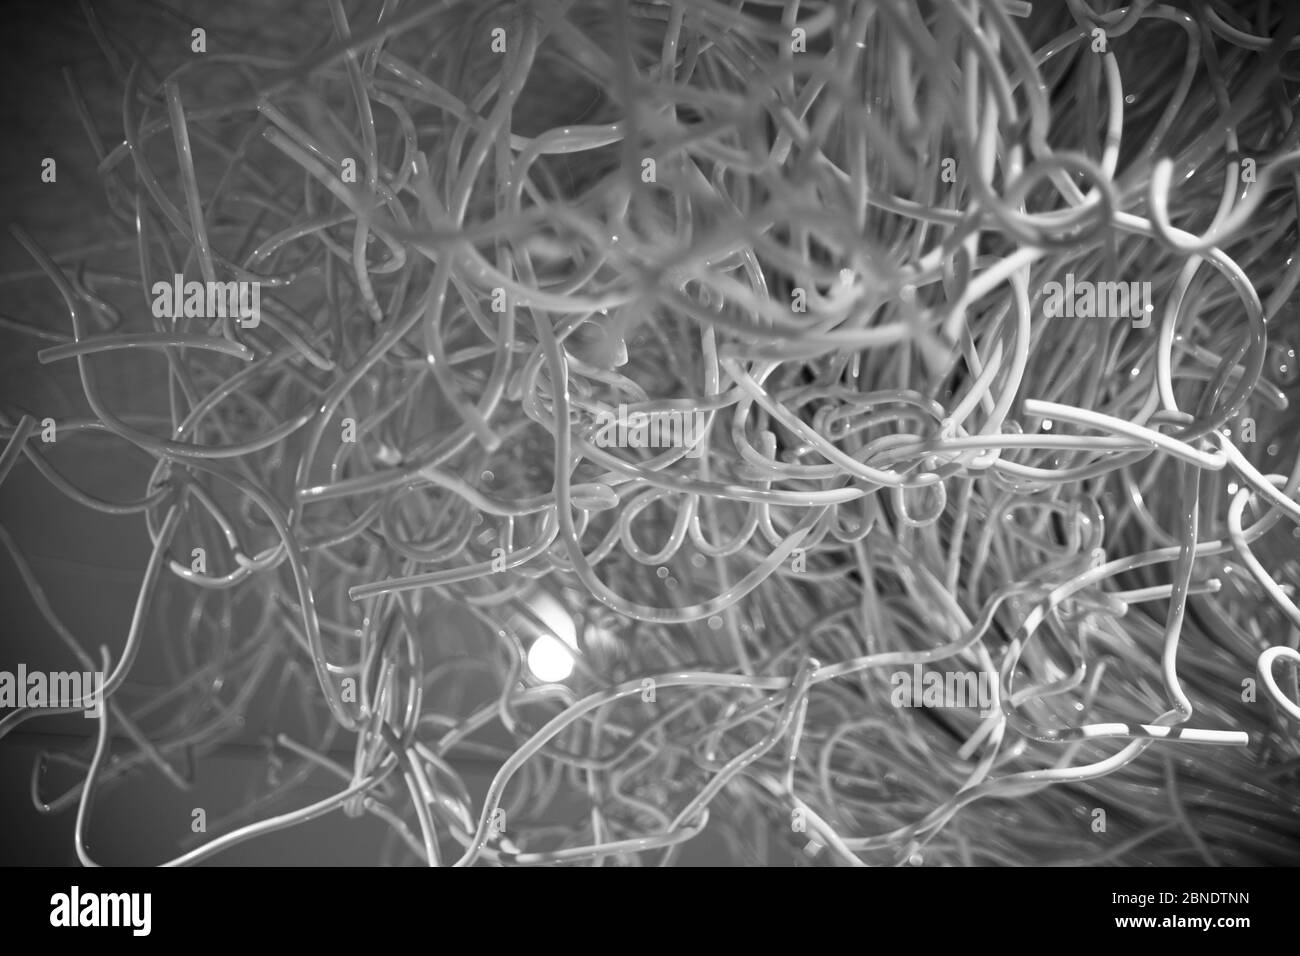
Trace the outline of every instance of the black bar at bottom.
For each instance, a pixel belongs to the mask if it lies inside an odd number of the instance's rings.
[[[1290,872],[1265,869],[889,869],[843,876],[843,882],[807,869],[789,883],[778,873],[680,871],[664,882],[623,870],[592,885],[579,876],[571,887],[551,876],[539,885],[526,876],[502,884],[467,873],[424,873],[392,869],[200,868],[185,870],[8,869],[0,877],[8,885],[0,897],[0,922],[17,939],[44,935],[85,944],[116,940],[120,945],[291,941],[296,945],[381,945],[419,940],[435,946],[467,939],[516,945],[567,932],[609,932],[608,941],[714,937],[734,948],[737,936],[826,937],[853,926],[857,938],[890,945],[947,945],[962,936],[996,945],[1010,936],[1027,945],[1086,939],[1184,945],[1193,934],[1218,947],[1290,931],[1295,911]]]

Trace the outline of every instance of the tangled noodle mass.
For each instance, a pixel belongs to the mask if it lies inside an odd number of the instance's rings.
[[[101,501],[49,462],[40,408],[4,410],[0,478],[33,467],[77,506],[138,518],[153,544],[129,634],[98,644],[64,628],[10,534],[0,536],[45,617],[83,667],[107,673],[95,739],[47,758],[77,773],[73,788],[33,794],[39,809],[74,811],[81,860],[92,794],[141,774],[189,788],[182,765],[242,733],[253,700],[272,700],[275,784],[198,836],[177,820],[178,865],[206,861],[233,845],[335,810],[380,818],[390,834],[375,859],[444,864],[671,863],[707,829],[736,861],[852,864],[1250,864],[1300,861],[1300,717],[1293,664],[1300,659],[1300,449],[1288,405],[1297,395],[1300,6],[1136,3],[1121,9],[1013,0],[348,2],[325,0],[291,59],[243,52],[209,23],[204,53],[177,26],[176,68],[159,68],[93,12],[88,20],[121,84],[121,117],[91,116],[69,72],[119,238],[62,254],[17,227],[34,269],[3,281],[54,284],[67,310],[6,320],[42,363],[76,363],[86,410],[57,419],[58,446],[150,463],[151,476],[134,501]],[[164,314],[175,281],[257,284],[261,316]],[[159,403],[129,414],[96,377],[133,349],[148,349]],[[143,645],[178,641],[170,689],[144,704],[121,696]],[[898,688],[931,673],[990,688],[988,707],[918,707]],[[331,780],[332,797],[306,804],[299,789],[308,776]],[[183,633],[151,627],[165,607],[184,609]],[[0,736],[49,711],[7,710]],[[467,765],[490,768],[486,792],[465,782]],[[1101,284],[1086,307],[1070,291]]]

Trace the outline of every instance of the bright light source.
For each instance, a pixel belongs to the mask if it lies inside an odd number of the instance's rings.
[[[529,649],[527,656],[527,662],[529,669],[535,677],[544,682],[559,682],[568,678],[574,670],[573,652],[564,643],[554,636],[544,633],[535,640]]]
[[[545,682],[558,682],[567,679],[573,672],[575,665],[574,657],[578,651],[577,633],[572,617],[563,605],[551,595],[543,591],[539,591],[528,599],[532,611],[545,627],[532,643],[527,654],[527,662],[529,669],[536,678]]]

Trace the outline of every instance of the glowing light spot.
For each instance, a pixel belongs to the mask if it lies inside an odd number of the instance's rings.
[[[534,641],[527,654],[527,664],[533,675],[542,681],[551,683],[563,681],[572,674],[575,664],[572,651],[561,641],[549,634],[543,634]]]
[[[526,659],[530,672],[538,679],[545,682],[558,682],[566,679],[573,673],[578,646],[576,628],[572,618],[562,604],[547,592],[539,592],[530,598],[528,602],[533,612],[544,627],[529,648]]]

